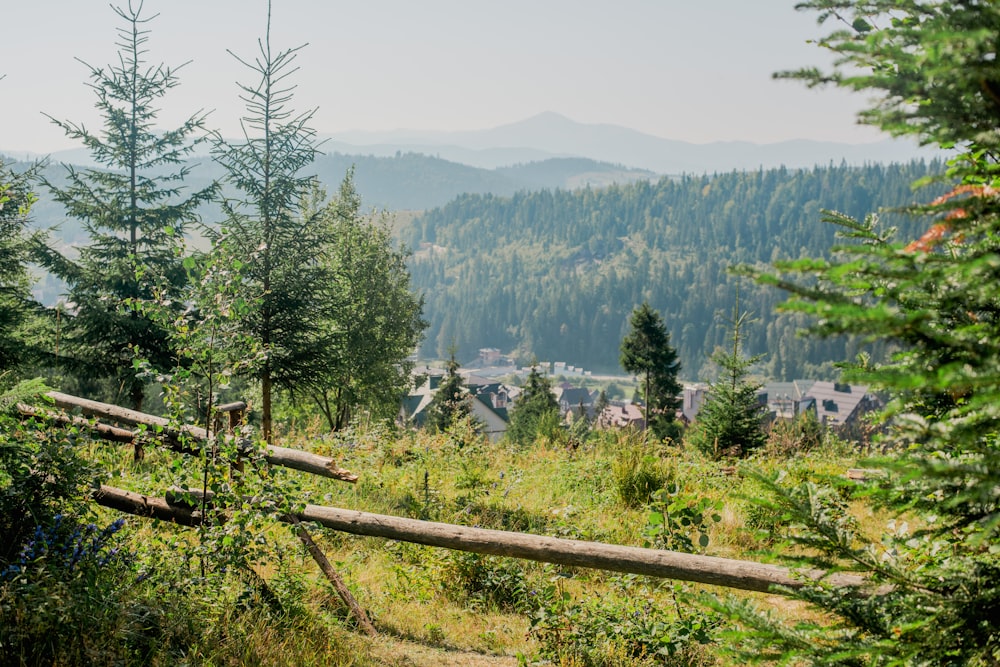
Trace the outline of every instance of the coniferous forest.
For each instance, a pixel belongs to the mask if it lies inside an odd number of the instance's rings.
[[[563,362],[597,372],[619,373],[617,346],[626,332],[629,311],[644,300],[663,315],[681,360],[684,380],[710,380],[716,371],[709,358],[725,338],[724,325],[739,281],[747,309],[754,319],[746,331],[748,353],[765,355],[755,372],[778,381],[806,377],[830,379],[837,376],[833,364],[854,358],[859,347],[847,339],[817,340],[795,335],[806,324],[802,317],[776,312],[782,293],[736,279],[729,270],[740,263],[761,266],[779,259],[828,256],[836,230],[821,221],[823,210],[839,211],[858,218],[879,209],[881,229],[897,226],[904,237],[917,231],[911,218],[892,211],[937,193],[931,187],[914,193],[912,181],[944,171],[943,161],[863,166],[831,165],[805,170],[778,169],[671,177],[602,188],[526,190],[513,195],[463,194],[414,218],[400,215],[395,234],[413,251],[409,264],[415,290],[423,294],[426,328],[419,357],[445,359],[453,343],[460,362],[474,358],[481,347],[496,347],[526,363],[534,359]],[[419,182],[424,165],[413,158],[357,158],[354,176],[363,200]],[[33,209],[35,225],[45,228],[59,222],[57,237],[64,244],[86,244],[86,236],[74,219],[63,220],[55,204],[43,199]],[[191,187],[206,187],[217,168],[192,163]],[[315,168],[327,189],[335,191],[344,172]],[[47,279],[35,288],[45,302],[55,300],[59,287]],[[61,184],[60,167],[47,167],[45,177]],[[456,188],[469,181],[459,178],[451,181]],[[337,156],[337,165],[346,168],[345,156]]]
[[[714,375],[708,359],[725,338],[725,320],[732,307],[738,279],[728,270],[737,264],[764,265],[776,260],[826,256],[835,240],[835,229],[821,222],[822,210],[835,210],[859,218],[881,209],[880,227],[905,226],[908,220],[892,210],[915,203],[913,181],[943,170],[943,163],[916,162],[904,165],[830,166],[804,170],[778,169],[673,178],[598,189],[525,192],[509,197],[465,195],[416,219],[404,240],[415,250],[411,268],[415,286],[424,292],[428,326],[421,355],[442,358],[453,343],[461,359],[473,358],[481,346],[513,351],[522,360],[562,361],[598,372],[618,372],[618,349],[632,308],[644,301],[662,313],[681,361],[682,378],[698,380]],[[747,353],[766,353],[760,373],[774,378],[833,377],[833,363],[853,359],[858,347],[847,338],[824,340],[796,337],[806,321],[795,315],[774,312],[784,295],[744,281],[741,300],[757,321],[745,329]]]

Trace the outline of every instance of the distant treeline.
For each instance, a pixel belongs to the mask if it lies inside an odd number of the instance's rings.
[[[644,300],[663,314],[682,362],[681,378],[702,380],[713,376],[709,355],[725,341],[725,316],[731,313],[739,281],[741,307],[754,313],[757,321],[745,329],[747,354],[766,353],[760,372],[776,379],[835,376],[833,363],[854,358],[861,347],[858,341],[804,339],[795,335],[804,323],[799,316],[774,312],[785,296],[778,290],[752,285],[727,273],[732,264],[768,264],[778,259],[828,256],[836,230],[821,221],[823,209],[840,211],[859,218],[879,211],[882,225],[899,227],[901,241],[920,233],[916,223],[889,209],[930,201],[944,186],[913,190],[914,180],[944,171],[943,162],[895,165],[833,166],[802,170],[779,169],[672,178],[600,189],[529,191],[511,196],[465,195],[416,219],[404,236],[415,252],[411,265],[414,285],[426,295],[425,317],[430,323],[421,354],[443,358],[453,343],[461,360],[473,358],[481,346],[516,352],[522,360],[562,361],[596,371],[618,371],[619,344],[626,331],[628,313]]]

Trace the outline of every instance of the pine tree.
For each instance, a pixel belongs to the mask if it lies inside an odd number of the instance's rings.
[[[594,406],[594,419],[595,423],[598,427],[602,426],[602,418],[604,410],[610,405],[610,403],[606,389],[601,389]]]
[[[182,263],[183,236],[188,226],[198,219],[196,208],[210,198],[214,188],[186,194],[181,185],[189,170],[182,164],[194,148],[194,139],[203,128],[204,116],[196,113],[175,129],[164,131],[155,127],[160,99],[178,84],[177,69],[147,65],[148,23],[156,17],[143,18],[143,3],[113,10],[126,24],[118,30],[119,62],[106,68],[89,66],[91,83],[103,121],[103,132],[96,134],[75,123],[52,119],[70,137],[82,142],[102,169],[66,168],[68,183],[64,188],[46,183],[56,200],[65,206],[68,215],[82,221],[91,239],[74,260],[50,250],[44,258],[45,265],[68,284],[67,298],[75,312],[65,325],[63,350],[80,375],[113,379],[134,409],[142,409],[145,382],[133,370],[133,359],[144,359],[160,369],[170,366],[172,354],[167,332],[141,312],[140,303],[158,295],[164,300],[176,299],[186,279]]]
[[[428,408],[428,413],[426,425],[432,432],[444,432],[458,422],[471,415],[471,397],[466,388],[462,377],[457,373],[459,366],[455,358],[455,350],[452,346],[449,360],[446,367],[446,376],[444,381],[438,388]]]
[[[236,197],[223,202],[225,218],[217,243],[241,266],[246,300],[250,307],[240,315],[242,328],[255,339],[256,355],[247,359],[244,374],[260,382],[262,432],[269,443],[273,434],[273,397],[278,388],[291,392],[305,392],[319,380],[321,366],[316,361],[327,353],[329,342],[314,309],[330,275],[323,261],[330,244],[326,226],[315,223],[318,212],[301,215],[316,179],[301,172],[317,157],[315,131],[308,126],[314,112],[296,114],[289,106],[295,89],[285,81],[295,70],[294,60],[301,47],[275,52],[271,48],[271,8],[269,2],[265,37],[258,42],[259,54],[253,61],[236,58],[260,78],[253,85],[239,84],[247,115],[241,120],[243,139],[235,144],[216,134],[214,157],[225,170],[224,182],[236,190]]]
[[[532,444],[539,435],[554,435],[553,429],[558,428],[559,416],[559,406],[552,389],[550,380],[539,371],[537,364],[531,367],[521,392],[510,412],[510,419],[506,437],[515,444],[525,446]]]
[[[719,350],[712,358],[722,370],[720,378],[710,386],[707,399],[698,412],[694,426],[690,433],[690,441],[701,450],[714,457],[729,456],[742,457],[765,445],[766,438],[763,428],[764,406],[758,396],[761,384],[748,379],[750,368],[760,360],[761,356],[746,357],[742,354],[741,345],[748,316],[746,312],[740,313],[738,294],[731,321],[731,348],[727,351]]]
[[[37,322],[39,307],[31,297],[28,265],[33,247],[40,242],[41,234],[29,232],[27,225],[29,210],[35,199],[31,185],[33,170],[18,172],[9,170],[0,159],[0,381],[6,383],[10,378],[5,377],[7,373],[27,366],[39,356],[38,342],[31,333],[31,322]]]
[[[660,314],[652,309],[647,302],[643,302],[630,316],[630,331],[622,341],[620,363],[625,370],[642,376],[641,388],[643,392],[646,428],[652,428],[657,437],[676,437],[680,434],[674,422],[677,409],[680,405],[682,388],[677,378],[680,368],[676,350],[670,344],[670,335]]]
[[[897,134],[909,134],[924,142],[957,150],[945,179],[958,184],[946,195],[912,211],[926,216],[926,234],[899,240],[872,215],[861,221],[842,214],[828,214],[844,239],[833,261],[805,260],[778,263],[779,274],[757,276],[792,293],[785,307],[812,315],[814,333],[824,336],[846,333],[893,342],[898,351],[885,363],[851,367],[846,376],[890,393],[882,446],[898,453],[865,466],[884,468],[886,477],[859,490],[857,501],[874,498],[896,515],[887,528],[868,535],[845,509],[844,490],[808,483],[790,488],[771,482],[778,511],[795,520],[794,538],[818,556],[805,562],[824,568],[855,570],[870,577],[871,588],[852,595],[819,583],[805,587],[798,596],[822,609],[822,622],[799,622],[791,629],[743,601],[721,605],[745,626],[744,642],[738,649],[741,661],[758,659],[816,665],[997,665],[1000,657],[1000,559],[996,547],[1000,531],[1000,422],[996,413],[1000,400],[1000,223],[1000,120],[998,43],[1000,39],[1000,8],[994,3],[909,3],[818,0],[802,4],[839,24],[820,44],[838,54],[834,73],[806,70],[795,75],[812,84],[830,82],[879,96],[861,119]]]

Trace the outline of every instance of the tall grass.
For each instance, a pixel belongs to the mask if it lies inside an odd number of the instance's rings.
[[[652,495],[674,481],[675,471],[669,459],[665,458],[655,445],[650,443],[643,432],[626,431],[620,434],[611,467],[611,471],[618,500],[628,508],[641,508],[648,504]]]

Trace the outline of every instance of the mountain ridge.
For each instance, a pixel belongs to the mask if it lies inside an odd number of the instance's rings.
[[[509,165],[489,161],[489,151],[503,151],[508,160],[519,151],[533,152],[533,158],[514,160],[520,162],[535,160],[543,154],[549,157],[581,157],[648,170],[667,175],[713,173],[775,167],[802,168],[845,162],[852,164],[904,162],[916,159],[932,157],[932,153],[906,141],[890,139],[872,143],[858,144],[800,139],[766,143],[746,141],[721,141],[698,143],[660,137],[618,125],[581,123],[558,113],[547,111],[521,120],[481,130],[444,131],[395,130],[385,132],[351,131],[325,135],[345,150],[411,150],[433,154],[459,162],[480,157],[475,166],[495,168]]]
[[[452,131],[432,130],[349,131],[319,134],[324,152],[363,156],[392,157],[405,153],[417,153],[477,168],[490,170],[554,158],[588,158],[596,161],[651,171],[661,175],[704,174],[775,168],[808,168],[842,163],[858,166],[870,163],[904,163],[916,159],[931,159],[935,153],[904,140],[894,139],[858,144],[800,139],[761,143],[741,140],[698,143],[660,137],[622,126],[604,123],[581,123],[557,112],[545,111],[527,118],[485,129]],[[85,149],[76,148],[48,154],[51,161],[87,165],[89,157]],[[13,155],[31,159],[45,156],[16,151]]]

